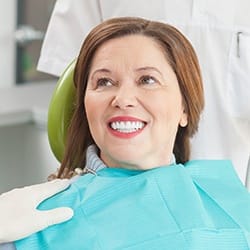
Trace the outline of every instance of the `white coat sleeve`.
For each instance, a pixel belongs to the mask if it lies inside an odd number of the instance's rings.
[[[59,77],[72,60],[77,57],[82,43],[87,33],[95,26],[102,21],[102,16],[100,8],[100,4],[98,0],[94,0],[90,1],[86,0],[57,0],[52,13],[45,36],[42,47],[37,67],[39,71],[45,72]]]

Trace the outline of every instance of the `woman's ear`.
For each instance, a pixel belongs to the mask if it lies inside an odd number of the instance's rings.
[[[188,116],[185,110],[184,109],[179,123],[179,125],[182,127],[186,127],[188,123]]]

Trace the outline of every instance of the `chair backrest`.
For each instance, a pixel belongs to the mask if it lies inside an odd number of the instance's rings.
[[[51,149],[53,153],[59,162],[61,162],[63,155],[65,147],[65,141],[67,134],[67,129],[73,113],[75,100],[75,90],[73,80],[73,75],[76,61],[74,60],[66,69],[62,75],[59,79],[53,94],[49,105],[48,116],[48,136]]]

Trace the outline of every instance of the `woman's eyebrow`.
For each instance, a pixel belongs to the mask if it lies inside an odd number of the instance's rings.
[[[144,66],[146,67],[141,67],[136,69],[136,71],[140,72],[141,71],[154,71],[158,72],[161,76],[163,75],[161,71],[155,67],[149,66]]]
[[[111,73],[111,70],[104,68],[99,68],[101,69],[97,69],[92,73],[91,74],[91,79],[95,74],[100,73]]]
[[[146,66],[144,67],[140,67],[135,69],[136,72],[147,71],[154,71],[158,73],[162,76],[163,76],[162,72],[158,69],[156,67],[150,66]],[[93,78],[95,74],[102,73],[110,73],[108,74],[112,73],[112,71],[106,68],[100,68],[95,70],[93,71],[95,72],[91,73],[91,78]]]

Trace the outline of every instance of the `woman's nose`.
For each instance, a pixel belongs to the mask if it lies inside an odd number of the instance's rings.
[[[136,106],[137,105],[136,90],[131,86],[127,86],[125,87],[120,87],[116,92],[113,98],[112,102],[112,106],[115,107],[122,109],[131,108]]]

